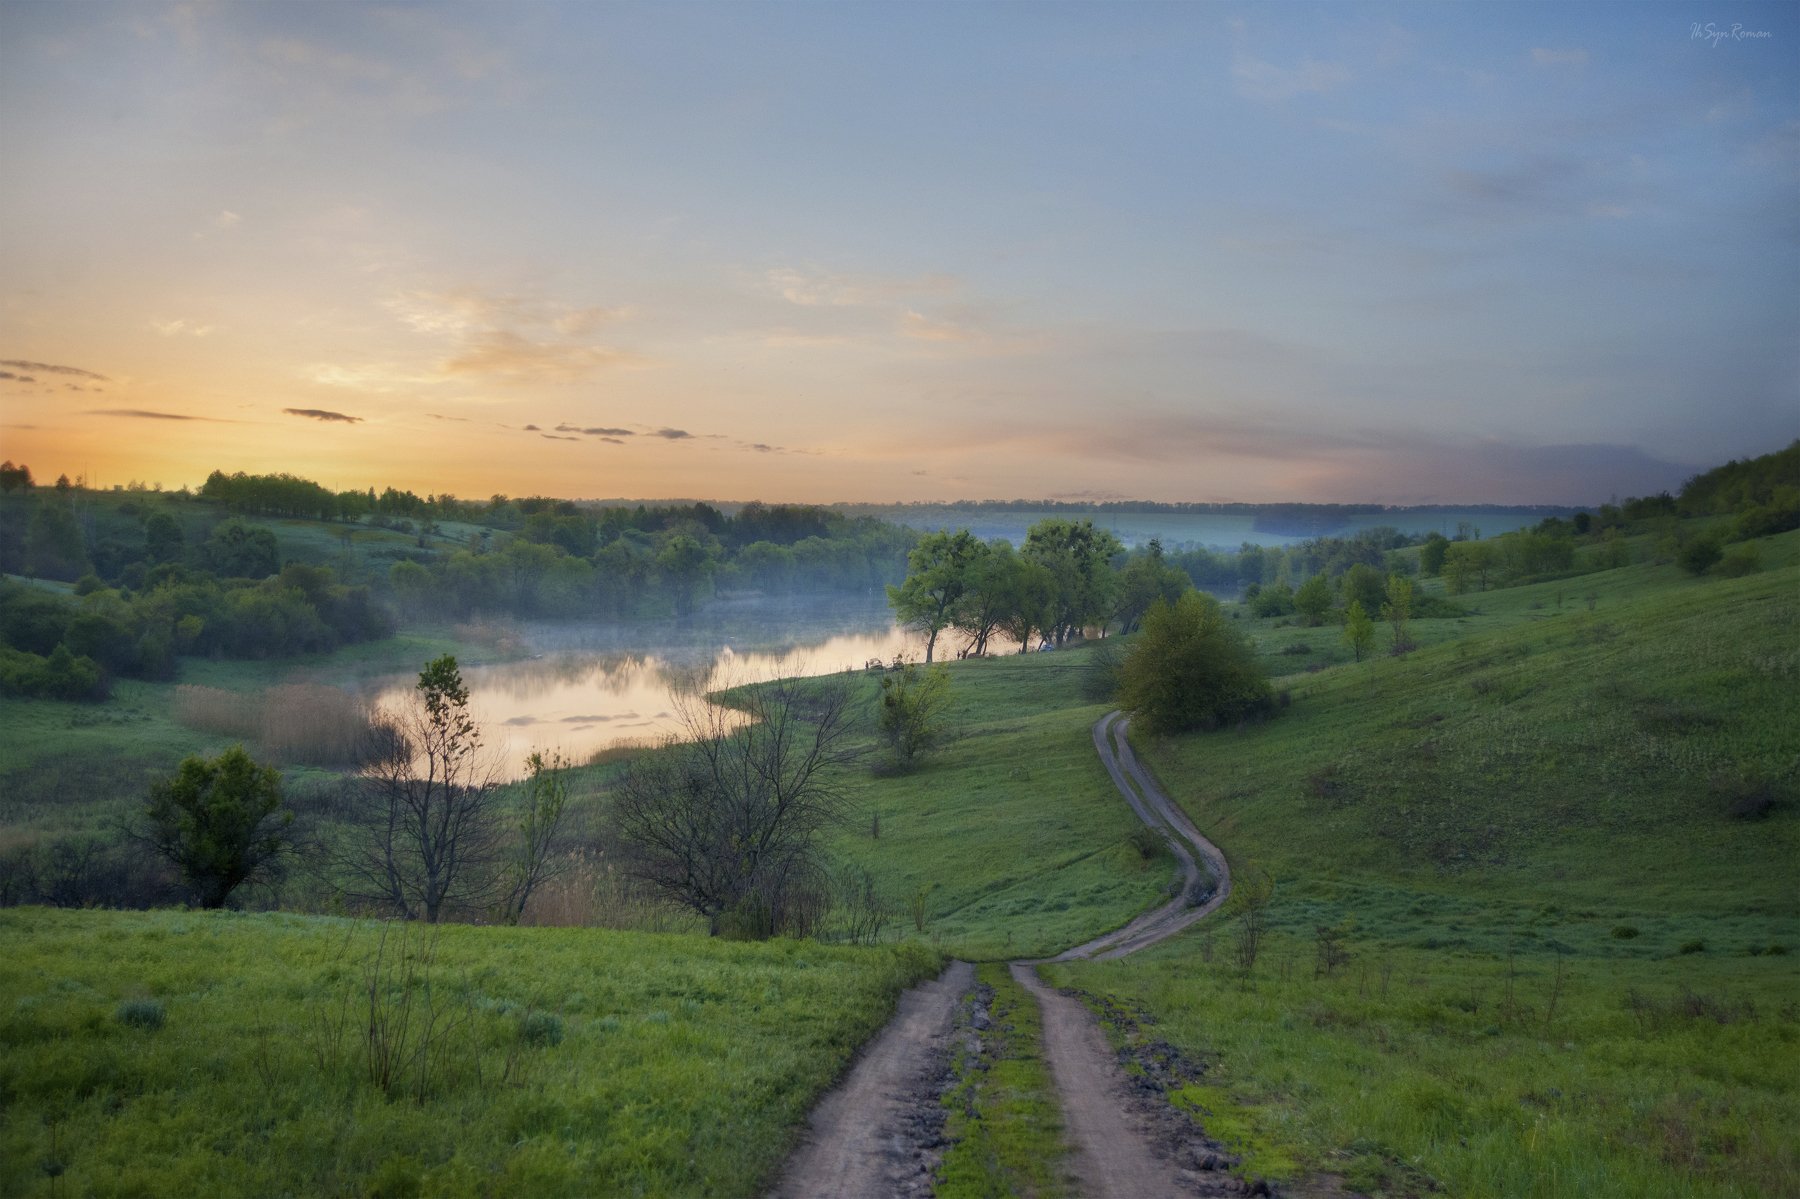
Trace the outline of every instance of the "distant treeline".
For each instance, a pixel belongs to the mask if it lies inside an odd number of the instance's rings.
[[[28,467],[7,462],[0,475],[0,572],[75,585],[73,594],[8,582],[0,594],[0,692],[60,698],[104,698],[113,677],[174,678],[179,656],[264,657],[309,653],[392,634],[396,612],[417,617],[610,618],[686,614],[719,592],[755,590],[775,594],[827,591],[868,596],[901,579],[916,531],[817,507],[750,504],[729,515],[709,504],[599,508],[543,497],[473,501],[394,490],[334,492],[296,476],[213,473],[198,492],[89,491],[60,478],[53,487],[36,488]]]
[[[1446,504],[1401,506],[1376,504],[1198,502],[1019,500],[961,500],[952,502],[922,501],[881,504],[839,503],[829,506],[834,510],[855,514],[875,515],[929,511],[1012,512],[1062,511],[1088,513],[1163,513],[1179,515],[1204,515],[1269,516],[1277,518],[1309,518],[1317,516],[1334,522],[1357,516],[1409,513],[1429,515],[1485,511],[1553,515],[1566,515],[1578,509],[1560,505]]]
[[[0,465],[0,572],[76,584],[73,596],[18,584],[0,586],[0,690],[69,698],[102,696],[112,676],[172,678],[180,654],[260,658],[318,651],[391,633],[394,616],[501,616],[597,619],[685,614],[719,592],[878,594],[903,580],[920,533],[867,513],[939,506],[743,505],[732,512],[708,503],[624,506],[498,495],[481,502],[388,489],[335,492],[294,475],[211,474],[199,492],[89,491],[62,479],[38,488],[27,465]],[[1451,593],[1620,565],[1632,559],[1626,536],[1650,533],[1649,554],[1666,561],[1690,548],[1682,517],[1719,517],[1705,539],[1736,542],[1800,527],[1800,440],[1783,450],[1697,474],[1680,490],[1582,510],[1551,509],[1535,526],[1484,540],[1473,521],[1460,521],[1456,538],[1376,527],[1284,547],[1124,551],[1109,535],[1071,549],[1048,536],[1077,522],[1039,522],[1024,552],[971,550],[994,577],[971,594],[1043,590],[1037,570],[1066,573],[1022,632],[1061,636],[1089,621],[1110,619],[1125,629],[1177,571],[1202,589],[1244,594],[1263,615],[1281,615],[1308,581],[1322,576],[1339,599],[1392,574],[1442,574]],[[1357,515],[1408,510],[1366,505],[1069,505],[1081,510]],[[1047,506],[1013,501],[960,505],[977,510],[1036,510]],[[973,633],[999,626],[977,612]],[[1467,516],[1482,507],[1441,508]]]

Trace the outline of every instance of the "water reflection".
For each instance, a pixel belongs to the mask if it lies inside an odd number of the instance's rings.
[[[487,743],[500,748],[511,771],[518,775],[529,752],[558,750],[579,763],[610,747],[657,740],[677,730],[675,695],[784,674],[816,675],[862,668],[869,660],[923,659],[923,639],[895,626],[886,603],[775,603],[756,601],[719,606],[691,621],[581,626],[527,626],[522,633],[535,656],[525,661],[466,666],[462,672]],[[377,703],[402,703],[410,694],[417,676],[395,676],[376,685]],[[940,637],[939,653],[953,655],[962,638]]]

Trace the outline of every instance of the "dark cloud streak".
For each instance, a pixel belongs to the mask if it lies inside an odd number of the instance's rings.
[[[40,373],[61,374],[103,382],[110,382],[109,377],[80,368],[25,360],[0,360],[0,367],[9,367],[27,371],[35,371]]]
[[[284,408],[282,413],[327,423],[361,423],[363,418],[329,410],[293,408]]]
[[[87,415],[94,415],[165,421],[193,421],[211,423],[238,423],[211,418],[139,409],[94,409],[85,411]]]

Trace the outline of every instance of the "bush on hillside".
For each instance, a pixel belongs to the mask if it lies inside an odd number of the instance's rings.
[[[1274,707],[1267,678],[1248,642],[1229,625],[1218,602],[1202,592],[1186,592],[1173,606],[1159,600],[1146,615],[1143,631],[1121,668],[1120,704],[1146,732],[1162,733],[1211,728],[1271,712]]]
[[[1691,542],[1679,551],[1678,560],[1682,568],[1692,575],[1703,575],[1715,565],[1722,558],[1722,550],[1719,543],[1707,537]]]

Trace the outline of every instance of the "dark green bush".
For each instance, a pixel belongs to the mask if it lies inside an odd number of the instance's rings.
[[[166,1020],[166,1009],[160,1001],[153,999],[133,999],[122,1001],[113,1012],[115,1021],[125,1026],[150,1031],[161,1030]]]

